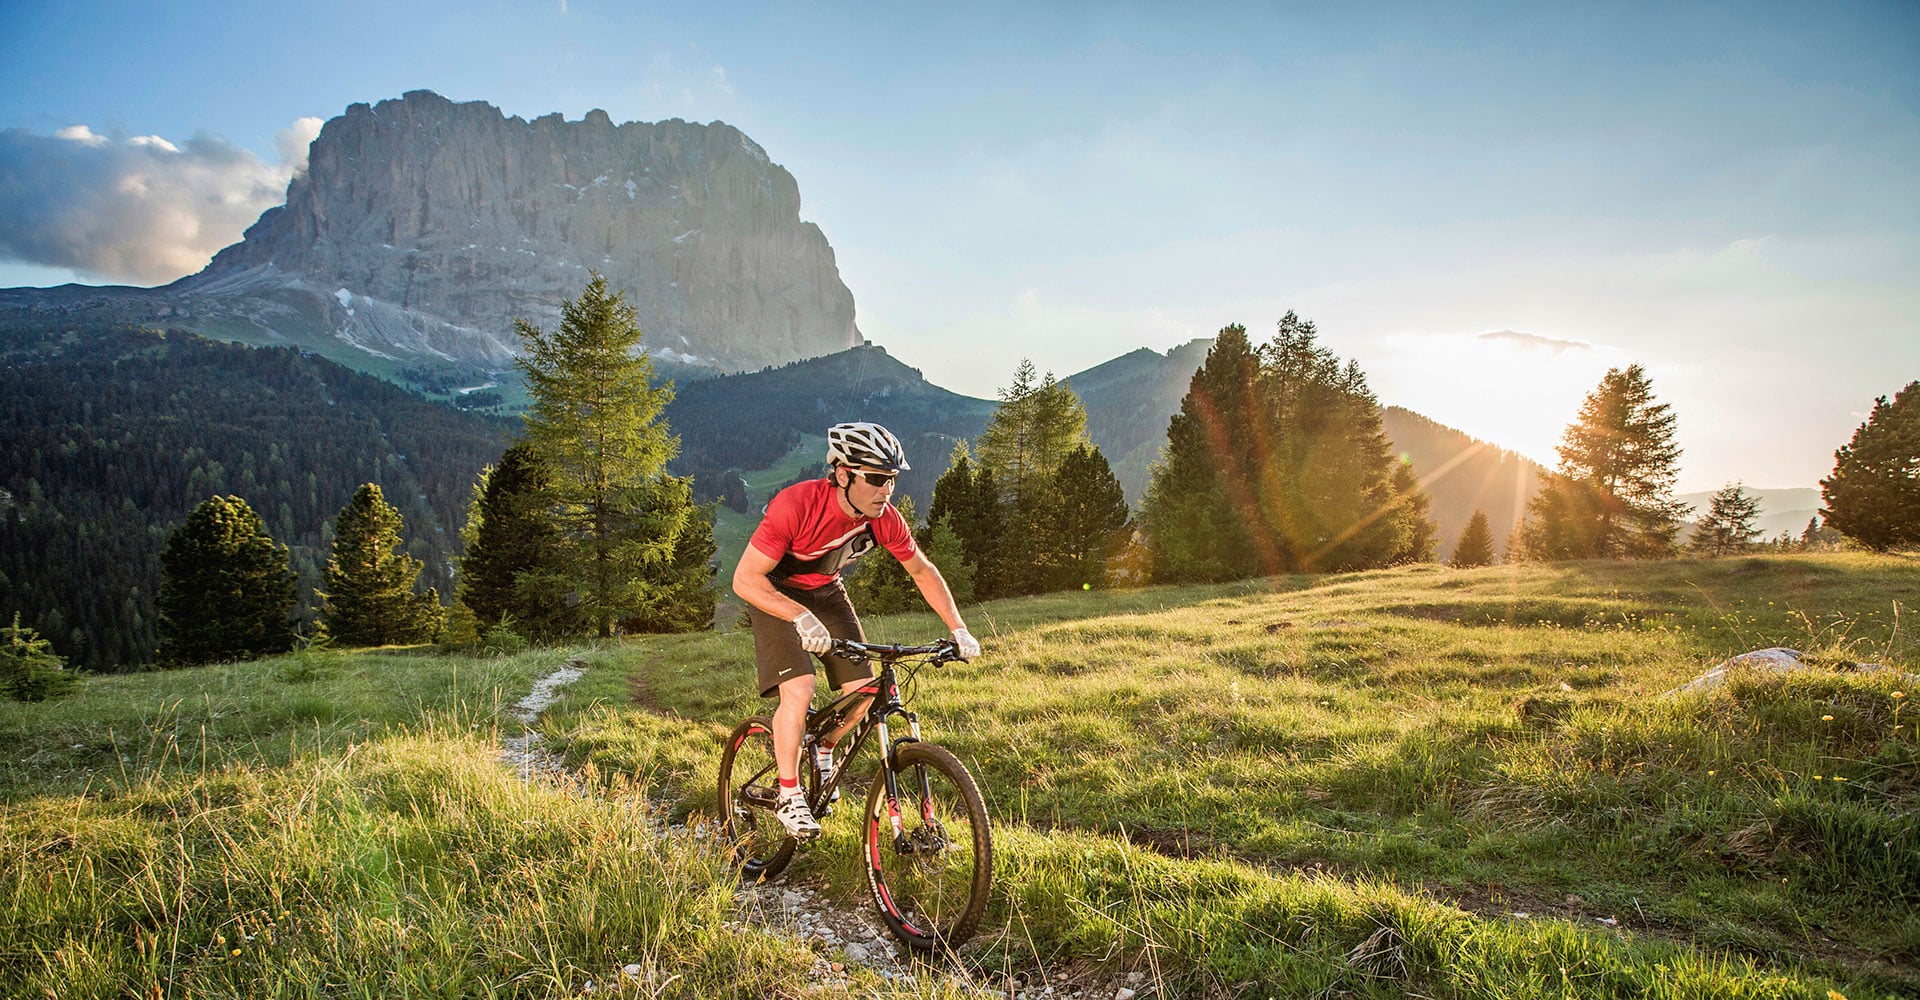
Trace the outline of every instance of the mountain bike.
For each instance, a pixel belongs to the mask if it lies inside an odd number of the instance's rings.
[[[910,695],[917,670],[957,660],[955,643],[945,639],[923,645],[888,645],[835,640],[834,654],[879,665],[878,675],[822,707],[809,709],[799,766],[808,803],[817,819],[828,815],[840,783],[852,773],[851,762],[873,738],[880,758],[868,786],[863,816],[863,843],[870,895],[893,936],[919,951],[957,947],[973,934],[984,911],[992,881],[991,833],[984,801],[973,777],[950,751],[922,740],[917,716],[905,708],[902,685]],[[756,715],[740,723],[728,738],[719,767],[720,828],[745,879],[769,880],[785,870],[799,845],[774,816],[777,792],[771,715]],[[837,745],[842,751],[824,782],[812,762],[814,745],[845,723],[865,696],[872,699],[856,727]],[[905,719],[906,735],[889,726],[893,719]]]

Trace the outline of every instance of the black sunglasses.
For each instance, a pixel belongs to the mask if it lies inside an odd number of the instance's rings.
[[[897,473],[849,470],[860,477],[870,486],[877,488],[882,488],[894,482],[897,478]]]

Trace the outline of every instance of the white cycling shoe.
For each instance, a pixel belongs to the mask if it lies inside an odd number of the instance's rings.
[[[800,795],[781,796],[773,813],[785,828],[789,836],[802,840],[813,840],[821,834],[821,826],[812,814],[804,796]]]

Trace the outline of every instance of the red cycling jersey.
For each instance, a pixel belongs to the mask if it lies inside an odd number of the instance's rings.
[[[904,563],[912,559],[918,550],[903,517],[890,504],[879,518],[846,515],[839,501],[838,490],[828,478],[795,483],[778,493],[768,505],[762,521],[750,539],[752,547],[776,561],[791,555],[801,560],[815,560],[847,545],[849,549],[841,567],[865,554],[859,538],[870,524],[874,540]],[[784,585],[809,590],[831,583],[841,575],[836,571],[831,573],[801,572],[775,581]]]

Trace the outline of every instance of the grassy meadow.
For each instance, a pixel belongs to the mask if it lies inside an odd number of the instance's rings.
[[[959,753],[979,777],[995,820],[997,891],[979,939],[908,984],[853,968],[845,979],[809,980],[804,946],[728,925],[732,876],[699,839],[659,836],[657,811],[694,822],[712,810],[720,735],[753,710],[751,637],[743,633],[637,638],[595,647],[478,659],[421,652],[324,653],[201,670],[90,679],[77,696],[47,705],[0,705],[0,996],[582,996],[794,996],[1003,996],[1015,976],[1112,993],[1133,972],[1142,996],[1585,997],[1890,997],[1920,994],[1920,749],[1911,702],[1920,565],[1913,557],[1836,554],[1642,564],[1589,563],[1457,571],[1435,566],[1213,586],[1052,595],[967,609],[987,653],[975,663],[922,672],[911,694],[927,735]],[[518,728],[502,710],[572,654],[591,668],[541,720],[547,739],[587,780],[573,791],[522,781],[493,754]],[[842,808],[785,877],[865,907],[853,822]],[[1823,668],[1782,676],[1741,675],[1712,692],[1662,696],[1731,654],[1779,644],[1803,650]],[[870,638],[911,642],[939,634],[930,614],[868,620]]]

